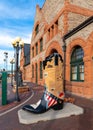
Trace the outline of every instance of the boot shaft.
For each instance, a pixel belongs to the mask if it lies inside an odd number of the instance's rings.
[[[45,85],[46,91],[47,91],[52,94],[56,96],[58,98],[62,99],[64,98],[63,85],[63,62],[62,58],[59,54],[55,53],[51,55],[52,56],[47,57],[43,63],[45,64],[43,64],[44,70]]]

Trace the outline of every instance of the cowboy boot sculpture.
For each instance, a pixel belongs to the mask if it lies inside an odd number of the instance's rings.
[[[43,113],[50,109],[51,108],[55,110],[59,110],[63,108],[63,102],[64,98],[63,85],[62,72],[63,61],[61,55],[60,55],[57,53],[53,53],[53,54],[47,57],[43,62],[44,80],[45,78],[45,90],[42,97],[36,104],[26,105],[23,107],[23,110],[26,110],[31,112],[34,113],[38,114]]]

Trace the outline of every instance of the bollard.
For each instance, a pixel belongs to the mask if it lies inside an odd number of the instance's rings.
[[[7,103],[7,72],[2,72],[2,105],[6,105]]]

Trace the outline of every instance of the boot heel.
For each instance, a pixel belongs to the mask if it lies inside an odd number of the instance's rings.
[[[59,110],[63,109],[63,101],[62,103],[58,103],[51,108],[55,110]]]

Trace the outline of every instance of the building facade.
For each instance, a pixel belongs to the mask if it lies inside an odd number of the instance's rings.
[[[86,0],[88,1],[82,0],[53,0],[45,0],[45,2],[42,8],[40,8],[37,4],[36,8],[36,12],[34,25],[33,29],[31,42],[30,49],[30,63],[27,67],[22,67],[23,65],[22,60],[23,62],[24,56],[23,58],[21,53],[21,64],[22,71],[25,70],[24,74],[26,78],[27,79],[32,82],[44,85],[43,71],[42,66],[42,62],[45,58],[46,57],[55,52],[59,53],[62,57],[62,58],[64,62],[64,53],[62,49],[63,44],[64,44],[62,39],[64,36],[66,34],[71,30],[76,27],[83,22],[93,15],[93,1],[91,0]],[[65,63],[66,72],[65,76],[66,90],[78,95],[89,98],[93,98],[93,23],[92,23],[87,26],[81,30],[76,33],[72,36],[66,40],[66,65]]]

